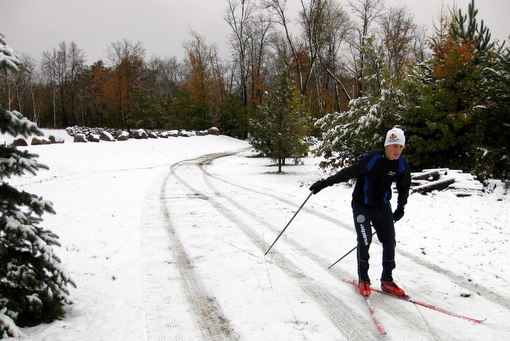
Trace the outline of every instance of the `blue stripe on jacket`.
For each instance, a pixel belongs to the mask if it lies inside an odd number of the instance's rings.
[[[368,174],[378,160],[385,157],[381,154],[375,154],[368,163],[367,166],[367,170],[366,168],[367,174]],[[365,204],[369,205],[369,196],[368,191],[371,186],[370,187],[370,182],[369,177],[365,177],[364,191],[365,193]],[[364,156],[365,156],[369,155],[368,154],[367,152]]]

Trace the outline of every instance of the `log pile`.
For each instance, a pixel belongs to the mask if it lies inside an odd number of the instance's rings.
[[[416,173],[412,173],[412,184],[411,193],[418,193],[425,194],[434,191],[442,191],[447,190],[451,191],[456,195],[460,197],[465,196],[469,196],[475,194],[479,194],[483,192],[483,184],[478,181],[474,175],[461,172],[460,170],[453,170],[445,168],[443,169],[431,169]]]

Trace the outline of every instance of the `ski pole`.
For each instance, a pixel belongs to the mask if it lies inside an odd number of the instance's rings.
[[[287,228],[293,220],[295,217],[306,203],[310,197],[311,197],[314,192],[312,190],[306,199],[299,208],[278,236],[266,252],[265,255],[268,253],[277,241]]]
[[[357,249],[357,245],[349,251],[339,259],[327,268],[330,269],[339,262],[351,253],[356,249]],[[372,236],[375,235],[376,232],[374,232],[373,234],[372,232]]]

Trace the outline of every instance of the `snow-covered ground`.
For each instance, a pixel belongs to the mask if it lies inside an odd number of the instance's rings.
[[[39,161],[49,166],[50,170],[10,181],[15,185],[52,201],[57,212],[55,216],[45,215],[43,225],[59,235],[62,246],[56,251],[78,287],[71,289],[72,304],[65,319],[46,325],[23,329],[24,340],[311,340],[367,340],[380,338],[363,300],[351,285],[342,282],[341,278],[356,279],[355,253],[351,254],[328,271],[331,264],[355,246],[350,205],[351,188],[344,184],[326,189],[311,197],[267,256],[263,254],[309,194],[308,187],[323,175],[315,158],[304,158],[303,164],[286,167],[282,176],[267,159],[254,158],[248,143],[223,136],[198,137],[75,144],[70,138],[63,144],[25,147],[40,155]],[[377,316],[387,331],[386,340],[504,340],[510,338],[510,203],[508,195],[498,192],[459,198],[450,192],[435,192],[429,195],[411,194],[404,219],[397,223],[398,252],[395,279],[413,298],[475,318],[488,318],[484,323],[476,324],[379,294],[371,295]],[[371,277],[375,286],[381,269],[380,246],[374,242],[371,251]],[[63,131],[46,131],[66,136]]]

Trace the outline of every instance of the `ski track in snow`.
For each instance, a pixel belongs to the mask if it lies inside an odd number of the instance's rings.
[[[397,253],[408,258],[414,262],[435,272],[440,273],[448,277],[451,281],[464,288],[474,292],[477,292],[492,302],[502,305],[507,309],[510,309],[510,298],[502,296],[479,284],[474,284],[464,276],[457,275],[451,271],[446,270],[435,264],[426,261],[409,253],[397,248]],[[237,186],[243,189],[269,196],[286,204],[291,205],[297,205],[293,202],[280,196],[261,192],[260,190],[237,184],[210,173],[203,169],[204,173],[211,177],[223,182],[224,183]],[[303,210],[320,218],[352,231],[352,225],[346,223],[328,215],[320,212],[316,212],[312,209],[304,207]],[[380,243],[375,237],[373,241],[375,243]],[[209,160],[209,163],[212,163],[213,159]]]
[[[411,338],[416,340],[421,339],[426,335],[426,339],[438,339],[433,335],[435,334],[425,322],[419,319],[417,320],[407,320],[407,326],[406,331],[400,331],[397,339],[407,339]],[[208,172],[202,166],[202,171],[210,177],[219,180],[224,184],[228,184],[265,196],[269,197],[288,205],[298,207],[298,204],[289,200],[285,197],[271,193],[264,192],[259,188],[250,188],[214,175]],[[330,215],[322,213],[310,208],[305,207],[303,210],[316,218],[320,218],[336,226],[340,226],[352,233],[352,227],[348,224],[335,218]],[[330,263],[326,260],[319,257],[312,252],[307,252],[305,248],[292,240],[287,243],[295,248],[300,250],[321,269],[326,269]],[[337,280],[348,277],[353,275],[343,271],[338,267],[330,271]],[[386,302],[385,310],[391,315],[398,314],[402,314],[401,308]],[[346,306],[338,305],[332,308],[336,310],[341,309],[352,309],[352,302]],[[448,333],[443,332],[443,336],[451,340],[457,339]],[[239,209],[244,209],[238,205],[235,205],[235,201],[230,201]],[[348,336],[347,339],[351,340],[355,340],[358,338]],[[419,332],[416,334],[408,334],[409,331]],[[276,236],[279,231],[273,228]],[[254,215],[253,211],[248,214]],[[366,318],[365,314],[362,320]],[[208,163],[212,163],[210,159]]]
[[[211,154],[173,164],[167,174],[159,178],[145,199],[142,233],[146,259],[144,270],[147,282],[146,305],[149,339],[165,340],[170,338],[185,339],[190,333],[198,339],[260,340],[265,339],[298,339],[367,340],[380,338],[362,300],[350,286],[342,287],[339,280],[354,276],[340,267],[326,269],[332,263],[292,238],[282,238],[265,258],[263,255],[281,227],[266,219],[263,210],[246,205],[246,196],[255,198],[250,202],[276,207],[281,210],[300,206],[295,200],[273,192],[214,174],[208,170],[216,160],[236,154],[236,152]],[[373,299],[377,314],[388,332],[385,339],[442,340],[463,340],[466,336],[438,328],[430,320],[435,318],[408,303],[394,302],[375,295]],[[470,290],[484,290],[455,275],[406,253],[400,252],[408,261],[429,269]],[[327,213],[304,207],[304,212],[331,225],[342,227],[353,235],[351,226]],[[253,275],[261,282],[240,278],[236,273],[236,266],[249,266],[253,268]],[[303,307],[317,310],[316,321],[300,321],[299,310]],[[151,265],[151,258],[158,258],[154,240],[159,240],[167,254]],[[287,276],[288,288],[275,288],[271,278]],[[246,309],[263,309],[267,318],[260,320],[261,313],[246,314]],[[252,300],[259,295],[267,306],[262,306]],[[226,269],[218,269],[220,259],[227,260]],[[220,244],[215,233],[216,228],[225,239]],[[487,293],[483,294],[494,302],[501,298]],[[159,304],[164,297],[169,297],[171,304]],[[231,295],[230,285],[242,295]],[[274,302],[268,303],[265,296],[270,295]],[[249,290],[245,292],[239,286],[246,285]],[[165,230],[166,237],[156,236]],[[503,299],[500,303],[505,306],[509,303]],[[240,195],[245,196],[242,201],[236,199]],[[284,244],[284,252],[278,249]],[[157,267],[157,261],[165,263]]]
[[[168,231],[171,235],[171,249],[177,249],[176,261],[180,270],[180,275],[185,278],[181,282],[185,298],[194,313],[197,328],[201,330],[199,334],[205,339],[268,339],[263,326],[249,326],[242,337],[230,324],[230,319],[235,319],[236,315],[241,314],[243,309],[243,302],[237,302],[227,297],[222,297],[222,303],[229,308],[229,318],[216,302],[216,298],[212,293],[226,281],[232,280],[231,276],[209,279],[195,273],[194,269],[199,267],[198,262],[188,255],[181,242],[178,234],[185,234],[185,226],[179,226],[175,221],[178,215],[194,214],[195,210],[203,210],[205,204],[209,206],[239,229],[261,253],[266,246],[263,241],[253,228],[244,223],[244,219],[237,216],[238,207],[235,203],[233,208],[228,208],[217,199],[225,196],[217,192],[208,193],[196,187],[196,183],[199,178],[196,173],[202,173],[200,165],[204,160],[229,155],[227,154],[214,154],[193,160],[176,163],[171,168],[170,173],[164,180],[162,184],[162,193],[160,200],[162,214],[165,218]],[[343,328],[348,334],[350,339],[371,339],[370,334],[361,332],[352,322],[360,317],[351,316],[346,306],[342,307],[343,303],[333,297],[324,289],[320,290],[308,284],[313,280],[296,271],[299,267],[287,261],[284,272],[292,278],[301,278],[298,283],[305,292],[312,294],[315,299],[332,319],[333,324],[339,326],[348,326]],[[171,187],[173,193],[181,193],[180,188],[184,190],[185,195],[188,199],[186,205],[193,207],[192,212],[184,212],[177,209],[183,197],[174,194],[169,198],[165,189]],[[172,312],[168,311],[154,318],[149,317],[147,321],[152,321],[156,324],[165,321],[160,316],[172,316]],[[157,335],[157,339],[166,339],[175,336],[175,330],[168,329],[167,336]],[[251,252],[248,257],[257,258],[259,264],[263,262],[262,257]],[[214,254],[208,253],[201,260],[213,258]],[[182,330],[177,334],[183,336],[190,332]],[[152,292],[147,295],[153,297],[158,297],[158,293]],[[205,188],[212,189],[205,178]],[[224,325],[220,333],[217,329],[217,325]],[[218,282],[215,284],[203,284],[204,281]],[[237,248],[236,252],[247,253],[242,249]],[[208,309],[208,314],[201,313],[202,309]],[[295,321],[291,323],[298,325],[305,322]],[[157,311],[153,306],[146,311]],[[271,338],[278,339],[276,332]],[[148,329],[162,329],[157,326]],[[189,200],[199,202],[190,204]],[[274,271],[261,267],[265,271]],[[214,276],[214,272],[206,276]],[[252,214],[245,210],[245,214]],[[218,247],[225,248],[225,244]],[[215,319],[209,316],[216,315]],[[147,216],[141,221],[146,221]],[[260,218],[256,223],[261,223]],[[214,242],[213,237],[209,242]]]

